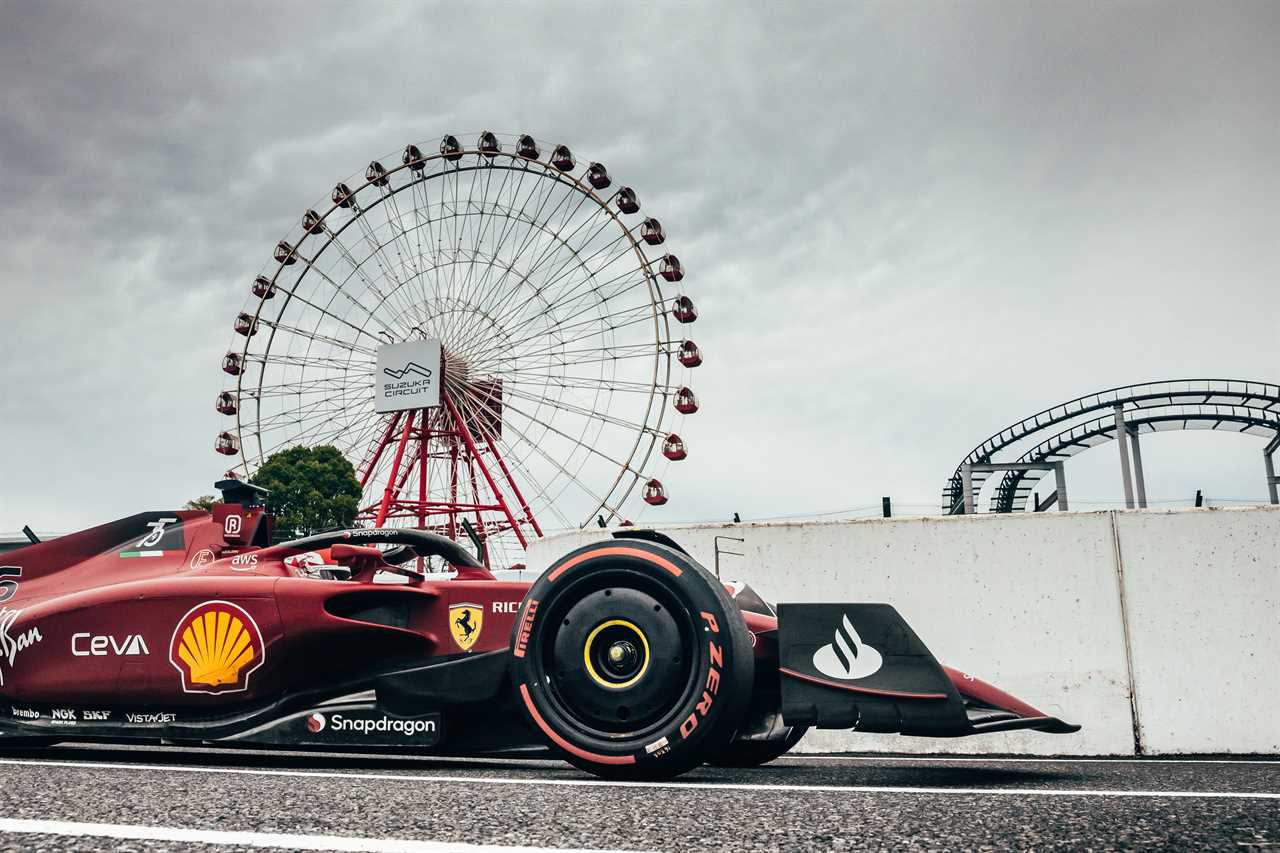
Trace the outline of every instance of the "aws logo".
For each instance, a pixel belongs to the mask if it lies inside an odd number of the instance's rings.
[[[183,692],[217,694],[245,691],[248,687],[249,677],[265,662],[265,643],[259,628],[251,615],[238,605],[224,601],[209,601],[192,608],[179,622],[175,629],[170,648],[170,663],[181,673]]]

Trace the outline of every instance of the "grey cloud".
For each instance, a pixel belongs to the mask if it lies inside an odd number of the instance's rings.
[[[1280,50],[1280,13],[1273,4],[968,4],[647,4],[642,7],[557,4],[113,4],[109,6],[11,3],[0,14],[0,230],[0,345],[1,527],[69,528],[144,506],[166,506],[202,491],[221,468],[211,449],[219,358],[250,281],[305,208],[373,158],[445,132],[528,131],[606,162],[666,224],[703,317],[692,332],[709,356],[695,377],[704,408],[684,429],[693,455],[668,472],[669,517],[768,515],[866,505],[889,493],[906,503],[934,501],[958,457],[996,428],[1056,401],[1122,382],[1202,374],[1276,380],[1280,301],[1276,293]],[[1198,487],[1262,494],[1253,442],[1196,444],[1165,489],[1180,496]],[[1111,475],[1099,464],[1075,494],[1115,497]]]

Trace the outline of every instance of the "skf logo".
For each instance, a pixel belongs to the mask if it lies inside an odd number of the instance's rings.
[[[327,721],[325,715],[319,712],[308,715],[306,722],[306,727],[308,732],[314,734],[324,731],[327,725]]]
[[[528,642],[530,637],[539,601],[531,598],[526,605],[525,611],[520,624],[514,653],[514,657],[521,658],[525,656]]]
[[[250,675],[265,662],[265,645],[260,629],[250,614],[240,606],[224,601],[209,601],[192,608],[177,624],[171,641],[170,662],[181,675],[183,692],[217,694],[243,691],[247,689]]]
[[[95,635],[85,632],[73,634],[71,641],[71,648],[73,656],[83,657],[88,656],[146,656],[151,653],[142,635],[126,635],[121,641],[112,635]]]
[[[482,628],[484,611],[483,607],[477,604],[467,604],[463,603],[451,605],[449,609],[450,630],[453,640],[461,650],[466,651],[472,648],[478,639]]]

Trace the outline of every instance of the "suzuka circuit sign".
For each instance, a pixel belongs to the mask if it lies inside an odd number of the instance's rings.
[[[384,413],[439,406],[440,402],[441,346],[438,339],[424,339],[378,347],[375,380],[375,412]]]

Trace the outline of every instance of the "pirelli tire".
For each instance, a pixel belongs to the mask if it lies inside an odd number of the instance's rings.
[[[682,774],[721,752],[731,740],[751,698],[754,665],[750,636],[741,614],[719,582],[689,555],[657,543],[628,540],[594,543],[567,554],[546,570],[528,591],[516,621],[512,643],[512,677],[517,700],[532,726],[572,764],[596,775],[616,779],[662,779]]]

